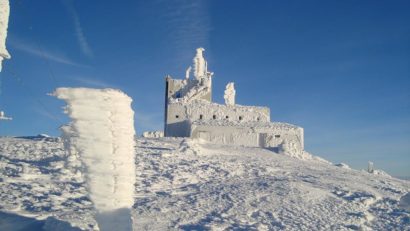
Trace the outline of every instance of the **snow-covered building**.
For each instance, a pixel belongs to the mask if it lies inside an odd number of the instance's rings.
[[[283,123],[274,123],[270,122],[270,111],[268,107],[248,106],[244,106],[235,104],[235,94],[234,83],[228,83],[224,95],[225,105],[219,104],[212,102],[212,81],[213,73],[208,71],[207,63],[203,56],[204,48],[198,48],[196,55],[193,60],[193,71],[191,67],[187,68],[185,79],[174,79],[168,75],[166,79],[165,106],[165,116],[164,135],[168,137],[183,137],[200,138],[210,142],[224,144],[232,144],[263,147],[286,151],[302,152],[304,147],[304,139],[303,128],[294,125]],[[192,70],[194,77],[190,77]]]

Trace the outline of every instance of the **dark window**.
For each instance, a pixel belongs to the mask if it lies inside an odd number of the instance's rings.
[[[229,119],[229,116],[226,116],[226,119]]]
[[[239,120],[242,120],[244,118],[241,116],[239,116]]]
[[[201,119],[203,119],[203,115],[202,114],[198,117]]]
[[[280,138],[280,135],[275,135],[275,138]]]
[[[260,121],[260,119],[261,118],[257,117],[257,121]]]
[[[213,119],[216,119],[216,115],[213,115]]]
[[[177,118],[179,118],[179,115],[174,116]]]

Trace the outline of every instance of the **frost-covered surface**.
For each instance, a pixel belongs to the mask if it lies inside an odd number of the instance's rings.
[[[3,59],[8,59],[10,58],[10,54],[8,52],[6,48],[6,43],[8,24],[10,11],[9,0],[0,0],[0,73],[2,69],[2,63]]]
[[[154,139],[138,140],[137,169],[137,183],[134,224],[142,230],[236,230],[356,230],[360,229],[379,230],[410,230],[410,214],[399,207],[399,199],[410,190],[410,182],[354,170],[341,168],[323,162],[301,160],[273,153],[265,149],[234,146],[224,146],[212,144],[199,144],[190,140],[174,139],[163,139],[159,141]]]
[[[63,145],[60,139],[40,137],[4,138],[0,138],[0,208],[1,212],[14,213],[24,216],[35,218],[40,220],[52,216],[59,220],[66,221],[77,227],[87,230],[96,227],[96,223],[92,216],[93,206],[83,182],[76,177],[67,168],[69,156],[64,150]],[[0,214],[0,230],[14,230],[12,229],[1,229],[6,222],[4,220],[4,214]],[[15,231],[19,226],[13,226]]]
[[[84,174],[90,193],[91,198],[95,205],[97,210],[102,211],[110,211],[121,208],[130,208],[133,203],[133,187],[135,180],[134,155],[134,138],[135,134],[134,125],[134,113],[131,107],[132,99],[120,91],[111,89],[67,88],[58,88],[53,94],[58,98],[66,101],[67,105],[64,112],[69,115],[72,121],[69,125],[62,127],[63,135],[66,145],[67,150],[70,150],[72,158],[80,158],[84,166],[73,165],[74,174]]]
[[[163,138],[159,139],[151,139],[139,138],[136,143],[136,158],[135,162],[137,178],[133,208],[134,230],[307,230],[409,230],[410,224],[409,201],[410,182],[336,166],[312,160],[301,160],[259,148],[217,145],[186,139]],[[88,230],[94,223],[92,205],[82,182],[77,182],[70,171],[64,169],[68,161],[61,141],[53,138],[28,139],[0,138],[0,211],[41,218],[52,216]]]

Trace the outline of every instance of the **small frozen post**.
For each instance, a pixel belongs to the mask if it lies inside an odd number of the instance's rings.
[[[369,161],[368,164],[368,173],[374,173],[374,166],[373,162]]]
[[[224,93],[225,104],[228,105],[232,106],[235,105],[235,98],[236,92],[234,87],[234,83],[232,82],[231,82],[227,84]]]
[[[192,68],[193,67],[189,66],[186,71],[185,79],[189,79],[190,77],[190,73]]]
[[[0,111],[0,120],[13,120],[11,119],[13,118],[9,117],[6,116],[4,111]]]
[[[8,25],[10,9],[9,2],[9,0],[0,0],[0,73],[2,69],[2,61],[5,59],[10,59],[10,57],[11,57],[6,48],[6,42]]]
[[[134,138],[135,134],[134,125],[134,113],[131,107],[132,99],[121,91],[112,89],[68,88],[57,88],[53,95],[67,102],[64,112],[73,120],[67,125],[62,127],[65,146],[73,158],[80,157],[83,167],[78,168],[79,174],[84,176],[87,189],[97,212],[96,219],[101,231],[110,230],[127,231],[132,230],[131,209],[134,203],[135,163]]]

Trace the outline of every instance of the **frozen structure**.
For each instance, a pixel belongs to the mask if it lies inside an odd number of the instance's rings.
[[[8,59],[11,57],[6,48],[7,29],[8,27],[9,15],[10,11],[9,0],[0,0],[0,73],[2,70],[2,62],[4,59]],[[0,120],[11,120],[12,118],[5,116],[5,112],[4,112],[0,110]]]
[[[2,62],[4,59],[8,59],[11,57],[6,48],[7,29],[8,27],[9,15],[10,11],[9,0],[0,0],[0,73],[2,69]]]
[[[96,219],[101,230],[131,230],[131,221],[130,210],[134,202],[135,173],[134,138],[135,134],[134,125],[134,113],[131,107],[132,99],[121,91],[112,89],[68,88],[57,88],[53,95],[67,102],[65,112],[72,120],[69,124],[62,127],[63,137],[65,148],[70,154],[66,168],[70,169],[74,176],[84,177],[88,192],[97,212]],[[81,160],[82,166],[77,166],[79,162],[75,159]]]
[[[0,111],[0,120],[13,120],[11,119],[13,118],[9,117],[6,116],[4,111]]]
[[[292,152],[296,154],[302,153],[304,149],[304,139],[303,128],[293,125],[285,123],[274,123],[270,122],[270,111],[268,107],[244,106],[235,104],[235,94],[234,83],[228,83],[224,95],[225,105],[218,104],[212,102],[212,81],[213,73],[208,71],[207,63],[203,56],[204,48],[198,48],[195,56],[193,60],[193,66],[194,77],[190,78],[191,66],[187,70],[185,79],[174,79],[169,76],[166,77],[165,108],[165,116],[164,135],[168,137],[183,137],[200,138],[210,142],[222,144],[231,144],[260,147],[269,148],[281,152]]]

